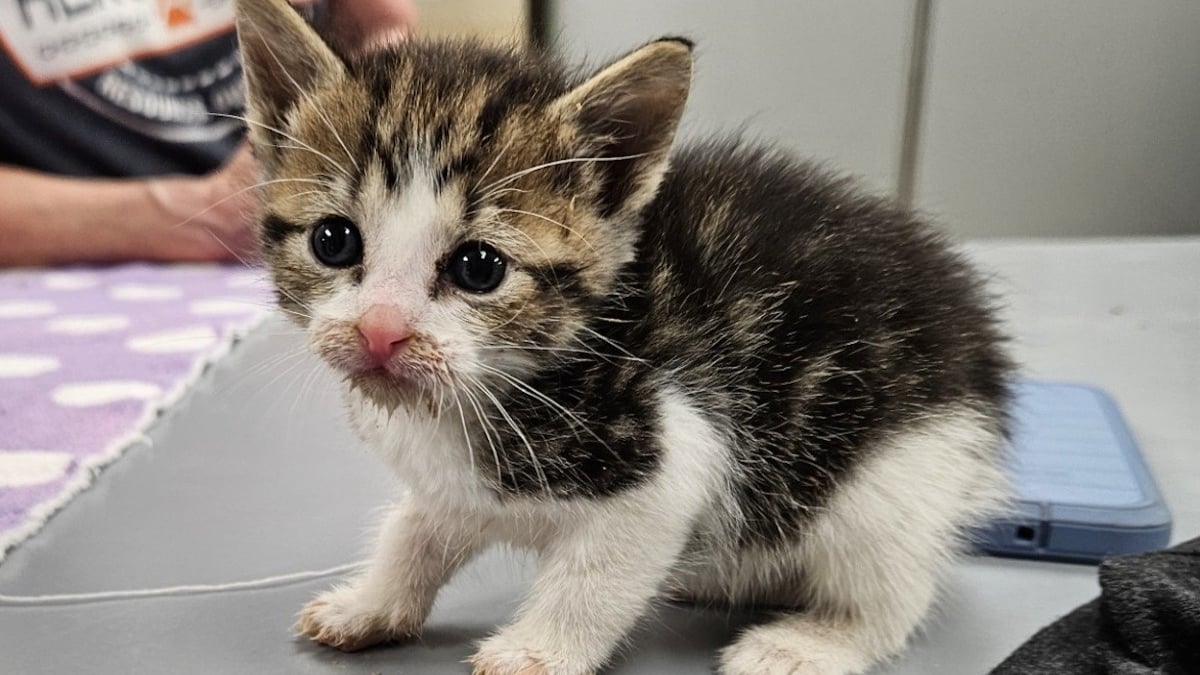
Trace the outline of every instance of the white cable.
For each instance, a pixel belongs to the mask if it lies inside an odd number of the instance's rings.
[[[304,571],[230,583],[185,585],[157,588],[85,593],[26,596],[16,596],[0,594],[0,606],[43,606],[164,597],[198,595],[214,593],[260,589],[300,582],[346,572],[359,568],[362,563],[349,563],[321,570]]]

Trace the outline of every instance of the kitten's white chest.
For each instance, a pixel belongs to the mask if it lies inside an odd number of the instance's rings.
[[[407,489],[432,500],[448,500],[459,508],[473,504],[482,505],[494,503],[494,494],[485,487],[475,467],[476,459],[455,409],[448,409],[440,416],[424,413],[415,413],[403,408],[391,410],[383,408],[357,391],[347,391],[346,399],[352,425],[370,449],[392,469]]]

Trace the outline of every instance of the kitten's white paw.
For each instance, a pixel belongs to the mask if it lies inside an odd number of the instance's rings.
[[[808,621],[787,618],[779,621],[748,629],[733,644],[722,651],[720,657],[720,675],[849,675],[863,672],[871,665],[870,660],[837,630]]]
[[[483,641],[475,655],[471,657],[470,662],[473,667],[473,675],[591,675],[595,670],[584,666],[573,666],[563,662],[562,658],[554,658],[533,647],[525,645],[501,632]]]
[[[405,612],[402,607],[383,607],[353,586],[339,586],[319,595],[303,608],[294,627],[295,632],[316,642],[348,652],[356,651],[377,644],[413,637],[419,633],[423,619],[412,616],[412,612]]]

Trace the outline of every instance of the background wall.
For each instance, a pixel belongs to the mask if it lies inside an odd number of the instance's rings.
[[[530,2],[523,0],[415,0],[419,14],[419,30],[422,35],[433,36],[449,36],[470,35],[497,40],[522,41],[527,38],[529,31],[528,15]]]
[[[685,134],[744,129],[748,135],[769,138],[867,177],[868,184],[890,192],[906,186],[916,204],[965,237],[1200,233],[1200,4],[1191,0],[1008,0],[991,4],[966,0],[815,0],[722,2],[715,0],[548,0],[544,36],[566,56],[600,62],[656,36],[681,33],[698,41],[698,69]],[[911,81],[914,67],[923,65],[924,81]]]
[[[1012,0],[985,2],[941,0],[934,3],[923,138],[917,180],[919,205],[945,214],[947,221],[969,234],[1099,234],[1200,232],[1200,3],[1193,0]]]
[[[846,3],[835,0],[795,2],[700,2],[688,0],[606,0],[557,0],[550,3],[547,41],[571,60],[585,59],[597,65],[649,40],[664,35],[683,35],[697,42],[696,74],[683,129],[684,136],[743,130],[747,136],[780,140],[862,175],[877,189],[892,189],[896,185],[905,92],[907,52],[912,10],[908,1],[884,0]]]

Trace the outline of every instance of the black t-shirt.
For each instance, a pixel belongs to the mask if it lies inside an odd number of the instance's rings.
[[[186,173],[203,174],[221,165],[240,141],[244,127],[241,121],[219,115],[242,115],[244,98],[233,20],[233,0],[14,0],[0,2],[0,140],[0,162],[64,175],[123,177]]]

